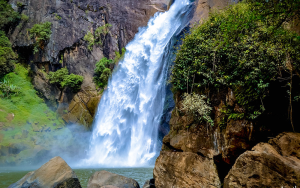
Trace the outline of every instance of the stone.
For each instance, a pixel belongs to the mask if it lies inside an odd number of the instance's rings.
[[[147,180],[143,186],[143,188],[156,188],[155,185],[155,179],[149,179],[151,180]]]
[[[155,188],[167,188],[171,187],[176,188],[181,188],[186,187],[190,188],[203,187],[208,188],[221,187],[221,184],[216,167],[213,160],[191,152],[172,152],[162,151],[156,161],[153,174],[154,174],[155,184]]]
[[[75,173],[64,160],[60,157],[54,157],[49,161],[36,170],[28,173],[21,179],[17,182],[9,186],[8,188],[81,188],[80,182],[79,182],[78,178]]]
[[[89,179],[87,188],[140,188],[138,182],[133,179],[129,178],[103,170],[104,171],[98,171],[93,174]]]
[[[248,151],[239,156],[236,161],[232,168],[229,172],[224,181],[224,188],[231,188],[254,187],[275,187],[294,188],[300,186],[300,133],[282,133],[275,138],[270,140],[269,143],[260,143],[255,146],[251,151]]]

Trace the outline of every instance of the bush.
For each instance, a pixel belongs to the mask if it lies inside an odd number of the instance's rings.
[[[66,87],[67,86],[72,88],[74,92],[79,91],[81,87],[81,85],[83,81],[83,77],[79,75],[71,74],[66,76],[65,76],[63,80],[63,82],[61,82],[61,86],[64,87]]]
[[[113,62],[113,60],[108,59],[105,57],[100,60],[100,61],[96,63],[95,73],[94,80],[99,87],[105,87],[107,83],[108,79],[111,74],[111,69],[110,71],[109,67]],[[108,70],[109,68],[109,72]]]
[[[78,75],[70,74],[69,76],[69,70],[68,72],[67,68],[62,68],[55,72],[50,72],[48,75],[49,82],[52,84],[58,84],[61,90],[62,89],[65,87],[71,87],[74,92],[76,92],[81,89],[80,88],[83,81],[83,77]]]
[[[38,47],[42,49],[43,51],[44,47],[50,38],[50,37],[52,33],[51,28],[52,23],[50,22],[44,22],[46,23],[36,24],[29,30],[30,34],[30,37],[35,39],[36,41],[36,43],[34,45],[34,53],[38,52]]]
[[[201,121],[205,121],[209,123],[209,124],[213,126],[214,125],[213,121],[210,116],[212,109],[213,108],[209,106],[209,102],[206,101],[207,97],[203,95],[199,95],[194,93],[192,94],[185,93],[183,96],[182,104],[182,108],[180,110],[186,113],[187,114],[193,115],[197,120]]]
[[[24,20],[22,21],[27,22],[29,19],[30,18],[26,15],[22,13],[21,16],[21,20]]]
[[[62,83],[64,79],[69,73],[68,69],[66,68],[62,68],[60,69],[55,72],[49,72],[48,77],[49,80],[51,84],[58,84]]]
[[[18,87],[10,83],[8,79],[4,79],[1,83],[0,81],[0,89],[1,93],[0,96],[2,97],[6,97],[8,98],[12,96],[18,95],[20,91],[20,87]]]
[[[245,3],[239,3],[223,11],[211,14],[208,20],[199,26],[195,26],[191,31],[184,39],[181,48],[177,53],[175,64],[172,70],[171,82],[174,87],[174,91],[182,93],[188,91],[192,88],[198,93],[202,93],[209,96],[209,93],[216,92],[221,88],[229,88],[233,89],[238,103],[246,109],[245,117],[251,119],[255,118],[265,110],[261,100],[267,96],[269,84],[283,74],[287,75],[291,74],[295,75],[299,72],[300,52],[300,37],[296,34],[290,31],[283,29],[283,26],[277,27],[270,26],[261,21],[261,17],[258,12],[252,11],[251,7]]]
[[[13,63],[14,61],[17,57],[13,50],[12,49],[11,44],[8,38],[6,37],[4,32],[2,31],[0,31],[0,78],[4,76],[6,74],[12,71],[13,71],[14,68]]]
[[[84,35],[84,40],[88,42],[88,48],[91,52],[93,48],[94,44],[103,45],[103,42],[101,38],[102,37],[101,35],[105,36],[104,37],[104,39],[107,34],[108,34],[109,30],[109,27],[113,26],[110,24],[106,24],[102,26],[97,28],[95,32],[95,34],[94,34],[90,31],[89,30],[85,36]]]
[[[15,22],[20,18],[20,15],[16,12],[13,9],[10,4],[8,4],[6,0],[0,0],[0,30],[6,28],[4,27]]]

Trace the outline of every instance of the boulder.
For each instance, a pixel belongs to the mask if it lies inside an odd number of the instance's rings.
[[[226,177],[224,181],[224,188],[258,187],[277,187],[292,188],[300,186],[300,133],[282,133],[275,138],[270,140],[269,143],[260,143],[255,146],[252,150],[244,153],[238,157],[234,165]]]
[[[156,188],[155,185],[155,179],[149,179],[151,180],[147,180],[143,186],[143,188]]]
[[[64,160],[60,157],[54,157],[49,161],[35,171],[27,173],[24,177],[17,182],[9,186],[8,188],[81,188],[80,182],[79,182],[78,178],[74,172]]]
[[[217,170],[213,160],[209,158],[190,152],[171,152],[161,151],[160,156],[157,158],[154,170],[155,188],[167,188],[171,187],[176,188],[186,188],[199,187],[208,188],[221,187],[221,183],[219,179]]]
[[[106,171],[97,171],[89,179],[87,188],[140,188],[138,182],[133,179],[129,178],[116,174]]]

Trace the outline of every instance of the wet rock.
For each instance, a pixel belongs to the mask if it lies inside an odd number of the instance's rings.
[[[97,171],[90,177],[87,188],[140,188],[138,182],[132,179],[106,171]]]
[[[156,188],[155,185],[155,179],[149,179],[151,180],[147,180],[143,186],[143,188]]]
[[[80,182],[79,182],[78,178],[74,172],[68,165],[61,157],[55,157],[50,160],[50,161],[46,163],[38,169],[36,171],[30,172],[17,182],[9,186],[9,188],[44,188],[81,188]]]
[[[207,158],[196,154],[191,152],[171,152],[161,151],[160,155],[157,159],[155,165],[154,171],[155,187],[158,188],[167,188],[172,187],[176,188],[189,187],[203,187],[207,188],[212,187],[221,187],[221,184],[216,167],[212,159]]]
[[[270,140],[269,143],[260,143],[254,147],[251,151],[248,151],[239,156],[229,173],[226,177],[224,181],[224,188],[258,187],[277,187],[292,188],[300,186],[300,133],[282,133],[275,138]]]

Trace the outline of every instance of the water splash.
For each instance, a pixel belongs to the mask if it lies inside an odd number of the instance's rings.
[[[88,154],[89,158],[84,160],[85,165],[93,165],[114,167],[131,166],[145,166],[157,156],[161,146],[158,140],[158,128],[163,111],[164,103],[166,95],[165,91],[167,75],[169,67],[170,49],[172,37],[178,35],[181,31],[188,23],[189,13],[191,9],[191,4],[189,0],[176,0],[171,7],[169,11],[162,13],[158,13],[148,22],[148,26],[140,29],[133,41],[127,45],[124,60],[120,62],[109,81],[107,90],[103,94],[95,119],[93,127],[93,131]]]

